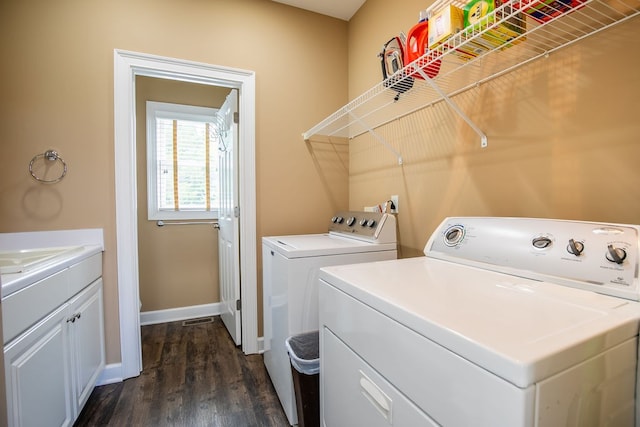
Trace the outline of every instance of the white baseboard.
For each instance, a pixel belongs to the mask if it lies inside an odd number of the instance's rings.
[[[122,367],[122,363],[107,364],[99,376],[96,382],[96,386],[100,386],[119,382],[123,382]]]
[[[153,311],[143,312],[140,313],[140,322],[141,326],[154,324],[171,322],[209,316],[221,315],[222,311],[222,303],[210,303],[212,304],[207,304],[169,309]]]

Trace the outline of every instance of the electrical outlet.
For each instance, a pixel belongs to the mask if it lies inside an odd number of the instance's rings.
[[[391,200],[394,206],[394,209],[391,209],[391,213],[398,213],[399,211],[399,202],[398,200],[399,196],[397,195],[392,195],[391,198]]]

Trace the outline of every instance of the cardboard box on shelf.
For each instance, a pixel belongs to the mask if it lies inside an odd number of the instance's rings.
[[[498,48],[503,49],[523,41],[526,37],[520,37],[526,30],[526,22],[524,16],[521,12],[517,12],[512,6],[502,6],[493,0],[472,0],[463,9],[465,24],[463,35],[465,39],[473,39],[469,44],[475,46],[476,50],[484,50],[488,51]]]
[[[463,24],[465,29],[470,28],[475,30],[480,29],[480,20],[495,9],[495,0],[472,0],[463,7]]]
[[[510,47],[525,40],[527,36],[520,37],[526,30],[524,26],[525,20],[523,14],[519,13],[483,33],[481,39],[488,41],[493,46],[504,48]]]
[[[487,50],[486,48],[477,45],[473,43],[467,43],[454,49],[450,52],[455,56],[464,61],[469,61],[473,59],[486,52]]]
[[[519,4],[522,6],[530,5],[522,11],[539,22],[545,22],[568,11],[573,7],[576,7],[580,2],[569,0],[521,0]]]
[[[437,47],[442,52],[448,52],[464,61],[469,61],[483,54],[496,49],[500,50],[508,48],[525,40],[526,24],[524,14],[516,11],[515,7],[509,4],[505,5],[499,0],[472,0],[459,10],[462,14],[462,21],[464,28],[455,38],[456,31],[452,32],[448,27],[443,31],[434,30],[435,34],[429,33],[430,46]],[[431,18],[431,25],[436,26],[432,21],[440,16],[445,24],[451,22],[450,16],[458,12],[449,8],[445,8]]]
[[[428,46],[430,50],[441,44],[450,37],[464,28],[463,17],[463,13],[461,9],[453,5],[449,5],[436,13],[429,19],[428,38]]]

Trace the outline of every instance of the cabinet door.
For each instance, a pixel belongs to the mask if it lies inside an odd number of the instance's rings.
[[[102,279],[98,279],[69,302],[69,328],[72,352],[72,375],[74,398],[75,398],[74,407],[76,414],[80,412],[86,402],[94,387],[97,379],[105,365],[103,308]]]
[[[73,422],[71,388],[69,372],[69,344],[67,322],[67,305],[65,304],[44,319],[5,348],[5,366],[7,399],[9,426],[70,426]]]

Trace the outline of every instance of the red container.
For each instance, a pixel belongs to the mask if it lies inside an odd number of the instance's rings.
[[[405,66],[411,63],[425,54],[427,50],[428,38],[428,21],[426,20],[420,22],[413,27],[412,27],[407,36],[406,46],[404,52],[404,62]],[[441,62],[440,60],[436,60],[426,67],[424,70],[428,77],[432,78],[436,76],[440,70]],[[415,72],[411,76],[415,78],[423,79],[422,74]],[[427,64],[421,61],[416,65],[423,66]]]

